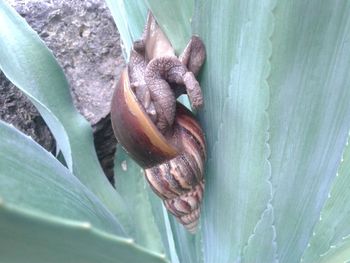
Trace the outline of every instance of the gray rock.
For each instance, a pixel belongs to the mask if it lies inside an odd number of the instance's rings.
[[[106,173],[111,175],[111,166],[115,149],[115,140],[112,135],[109,118],[110,102],[112,95],[114,78],[118,76],[124,64],[119,42],[119,36],[112,17],[103,0],[75,0],[71,1],[65,0],[7,0],[38,34],[52,51],[63,69],[70,84],[72,97],[75,105],[79,111],[93,126],[95,133],[96,148]],[[52,150],[54,143],[52,137],[40,116],[28,100],[0,75],[0,118],[12,123],[26,133],[30,135],[38,142],[45,146],[48,150]],[[13,106],[9,106],[8,101],[16,101],[19,106],[14,110]],[[18,112],[30,112],[29,117],[25,118],[18,117],[26,114],[18,114]],[[31,123],[31,130],[27,127]]]
[[[11,2],[16,9],[39,34],[46,44],[53,52],[63,69],[71,86],[72,95],[76,106],[83,116],[84,116],[94,125],[101,119],[107,116],[110,106],[110,100],[113,92],[112,87],[115,75],[118,75],[124,64],[119,43],[119,36],[110,13],[103,0],[89,0],[85,1],[77,0],[70,1],[66,0],[33,0],[29,1],[11,0]]]

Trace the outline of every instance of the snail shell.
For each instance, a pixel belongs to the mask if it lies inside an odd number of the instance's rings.
[[[203,198],[204,184],[204,166],[206,158],[206,150],[205,139],[201,127],[195,119],[192,113],[179,103],[176,104],[176,115],[172,129],[168,134],[164,135],[159,131],[137,99],[131,87],[127,69],[125,69],[122,74],[113,95],[111,111],[111,118],[114,132],[119,142],[128,153],[141,167],[145,169],[145,175],[152,189],[158,196],[162,198],[166,207],[177,219],[182,224],[191,232],[195,232],[200,213],[200,204]]]

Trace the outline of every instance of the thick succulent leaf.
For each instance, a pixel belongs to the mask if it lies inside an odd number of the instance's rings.
[[[128,206],[133,208],[132,215],[135,219],[135,225],[137,228],[137,232],[135,236],[137,243],[155,251],[164,252],[170,258],[173,263],[179,262],[176,248],[182,247],[182,245],[174,243],[174,236],[172,230],[175,226],[169,222],[169,216],[162,204],[162,200],[153,193],[145,179],[142,169],[131,159],[128,156],[122,148],[118,148],[116,155],[115,167],[116,179],[116,183],[120,193],[124,198]],[[179,261],[182,262],[190,262],[188,261]]]
[[[129,57],[132,46],[133,41],[141,37],[146,19],[148,9],[144,0],[135,0],[131,1],[117,0],[105,0],[111,12],[118,29],[122,42],[122,48],[127,61]]]
[[[208,148],[208,155],[205,196],[202,217],[202,225],[205,262],[240,262],[242,254],[249,240],[254,239],[261,234],[272,236],[272,227],[259,227],[260,224],[267,225],[270,219],[263,216],[271,197],[270,168],[267,159],[269,155],[269,149],[266,143],[267,139],[268,121],[266,112],[269,96],[269,89],[266,82],[269,70],[269,63],[268,59],[271,51],[269,38],[273,24],[271,13],[273,6],[272,1],[236,1],[221,1],[220,5],[215,1],[198,2],[195,8],[195,15],[193,21],[194,30],[204,41],[207,51],[207,57],[205,66],[201,76],[201,85],[203,89],[205,104],[204,110],[200,114],[200,119],[206,133]],[[265,247],[273,250],[272,242]],[[255,233],[255,228],[262,233]],[[268,250],[263,253],[274,253]]]
[[[162,200],[152,191],[150,187],[148,187],[147,190],[155,221],[160,232],[161,238],[167,255],[169,259],[170,258],[172,263],[179,263],[177,252],[175,247],[174,238],[170,224],[169,216],[167,211],[163,204]]]
[[[350,148],[348,142],[338,171],[330,193],[316,225],[307,249],[304,254],[303,259],[304,262],[319,262],[321,255],[326,254],[329,249],[343,242],[343,238],[350,235],[350,227],[349,223],[350,205]],[[349,256],[348,260],[350,260]],[[349,255],[350,257],[350,250]]]
[[[175,245],[180,262],[197,263],[203,262],[202,243],[201,231],[200,227],[198,227],[196,235],[190,233],[181,225],[177,221],[174,216],[169,213],[169,218],[172,231],[174,237]]]
[[[149,8],[152,12],[163,30],[168,37],[178,55],[184,49],[190,38],[192,34],[191,25],[194,7],[194,0],[179,0],[175,1],[153,0],[146,0]]]
[[[153,251],[156,251],[164,253],[164,249],[159,230],[155,222],[155,219],[152,211],[152,207],[150,202],[147,188],[149,187],[144,177],[143,170],[135,162],[131,160],[122,148],[118,147],[116,155],[115,168],[114,170],[116,175],[116,184],[118,191],[123,197],[128,207],[132,207],[131,215],[134,219],[135,230],[134,238],[137,243]]]
[[[167,263],[163,255],[152,253],[138,246],[130,239],[121,238],[96,229],[88,223],[79,222],[67,220],[60,220],[54,217],[45,217],[32,211],[27,211],[0,203],[0,253],[2,262],[13,263],[42,263],[46,262],[55,263],[60,263],[64,262],[69,263],[119,263],[132,262],[155,263]]]
[[[73,174],[48,152],[30,138],[21,133],[13,127],[0,121],[0,186],[0,253],[2,262],[123,262],[166,262],[164,255],[151,253],[138,246],[130,239],[124,239],[111,234],[123,234],[119,224],[114,217],[91,191],[84,186]]]
[[[103,173],[96,156],[91,129],[88,123],[75,109],[72,102],[67,81],[61,69],[51,53],[37,35],[17,13],[2,0],[0,0],[0,68],[10,80],[27,95],[42,115],[55,137],[70,170],[89,188],[98,196],[101,200],[118,218],[128,231],[131,227],[131,220],[121,198],[111,186]]]
[[[30,138],[20,132],[12,126],[0,121],[0,197],[6,204],[15,205],[20,208],[37,211],[47,215],[55,216],[75,220],[88,221],[96,227],[109,232],[121,235],[124,234],[121,226],[115,218],[91,191],[86,188],[78,179],[51,154],[44,149]]]
[[[7,5],[5,1],[1,0],[0,5],[0,68],[13,83],[18,86],[26,86],[25,93],[34,98],[40,109],[46,116],[45,120],[51,128],[58,142],[59,146],[65,157],[68,167],[72,170],[73,163],[69,143],[68,135],[59,119],[61,115],[55,116],[49,112],[60,112],[60,108],[64,109],[67,113],[74,113],[75,111],[71,102],[71,98],[68,88],[68,84],[62,70],[57,63],[50,52],[44,45],[37,35],[15,11]],[[40,102],[51,96],[52,90],[56,90],[56,95],[63,101],[51,99],[46,105]],[[46,82],[42,75],[51,80]],[[46,87],[41,90],[37,86]]]
[[[271,148],[271,161],[274,196],[272,204],[274,208],[277,250],[280,262],[298,262],[312,235],[314,225],[318,222],[321,209],[328,195],[332,182],[336,175],[350,127],[350,109],[349,105],[350,97],[350,59],[350,1],[340,1],[313,0],[307,1],[299,0],[297,1],[278,1],[274,10],[275,20],[275,29],[271,39],[272,43],[271,72],[269,79],[271,97],[269,111],[271,137],[269,141]],[[335,213],[332,218],[336,220],[341,219]]]

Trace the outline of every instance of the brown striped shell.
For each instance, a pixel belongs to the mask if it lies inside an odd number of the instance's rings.
[[[178,220],[182,224],[191,232],[195,232],[200,213],[200,205],[203,197],[204,185],[204,178],[203,178],[206,155],[205,139],[201,127],[195,119],[192,113],[181,104],[177,102],[176,109],[176,116],[174,122],[172,131],[167,135],[163,135],[157,128],[138,101],[131,87],[127,69],[124,69],[114,93],[112,101],[111,114],[113,129],[118,141],[129,154],[139,165],[145,169],[145,175],[152,189],[158,196],[162,198],[166,207]]]

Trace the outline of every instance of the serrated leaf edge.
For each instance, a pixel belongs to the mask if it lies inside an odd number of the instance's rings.
[[[265,210],[261,213],[260,218],[254,227],[252,234],[248,238],[246,243],[242,250],[241,257],[247,249],[249,244],[253,238],[256,234],[257,229],[259,225],[262,221],[264,217],[265,213],[271,210],[273,221],[275,220],[274,213],[274,209],[272,203],[273,197],[272,176],[272,172],[270,158],[271,158],[270,135],[270,118],[269,114],[270,98],[270,86],[268,81],[271,73],[271,59],[273,52],[271,39],[273,35],[275,27],[275,15],[274,11],[277,5],[277,0],[272,0],[270,5],[269,16],[270,25],[269,32],[267,36],[268,49],[266,53],[266,67],[264,78],[262,86],[269,92],[268,96],[269,100],[267,102],[264,110],[264,114],[266,119],[266,128],[265,146],[267,153],[266,163],[268,167],[269,178],[268,176],[267,181],[269,186],[270,194],[270,199],[269,199]],[[276,230],[273,223],[271,226],[273,233],[273,238],[272,243],[275,256],[275,262],[279,262],[277,253]]]
[[[316,233],[314,230],[315,228],[318,224],[318,222],[322,221],[323,208],[325,207],[329,200],[331,200],[333,196],[331,194],[333,187],[335,179],[334,179],[332,183],[332,186],[320,212],[319,219],[314,225],[313,228],[312,236],[310,236],[309,241],[303,253],[303,255],[300,260],[300,263],[305,261],[304,260],[304,255],[307,249],[311,246],[310,241],[312,237],[316,235]],[[344,155],[346,151],[349,147],[350,135],[350,129],[349,131],[347,140],[345,144],[338,168],[336,174],[336,179],[339,175],[339,171],[341,168],[344,162]],[[326,255],[331,251],[336,248],[337,245],[343,243],[341,242],[337,243],[339,244],[334,245],[330,245],[330,241],[329,243],[328,248],[324,253],[319,255],[320,258]],[[350,241],[350,234],[348,235],[343,237],[342,240],[349,239]]]

